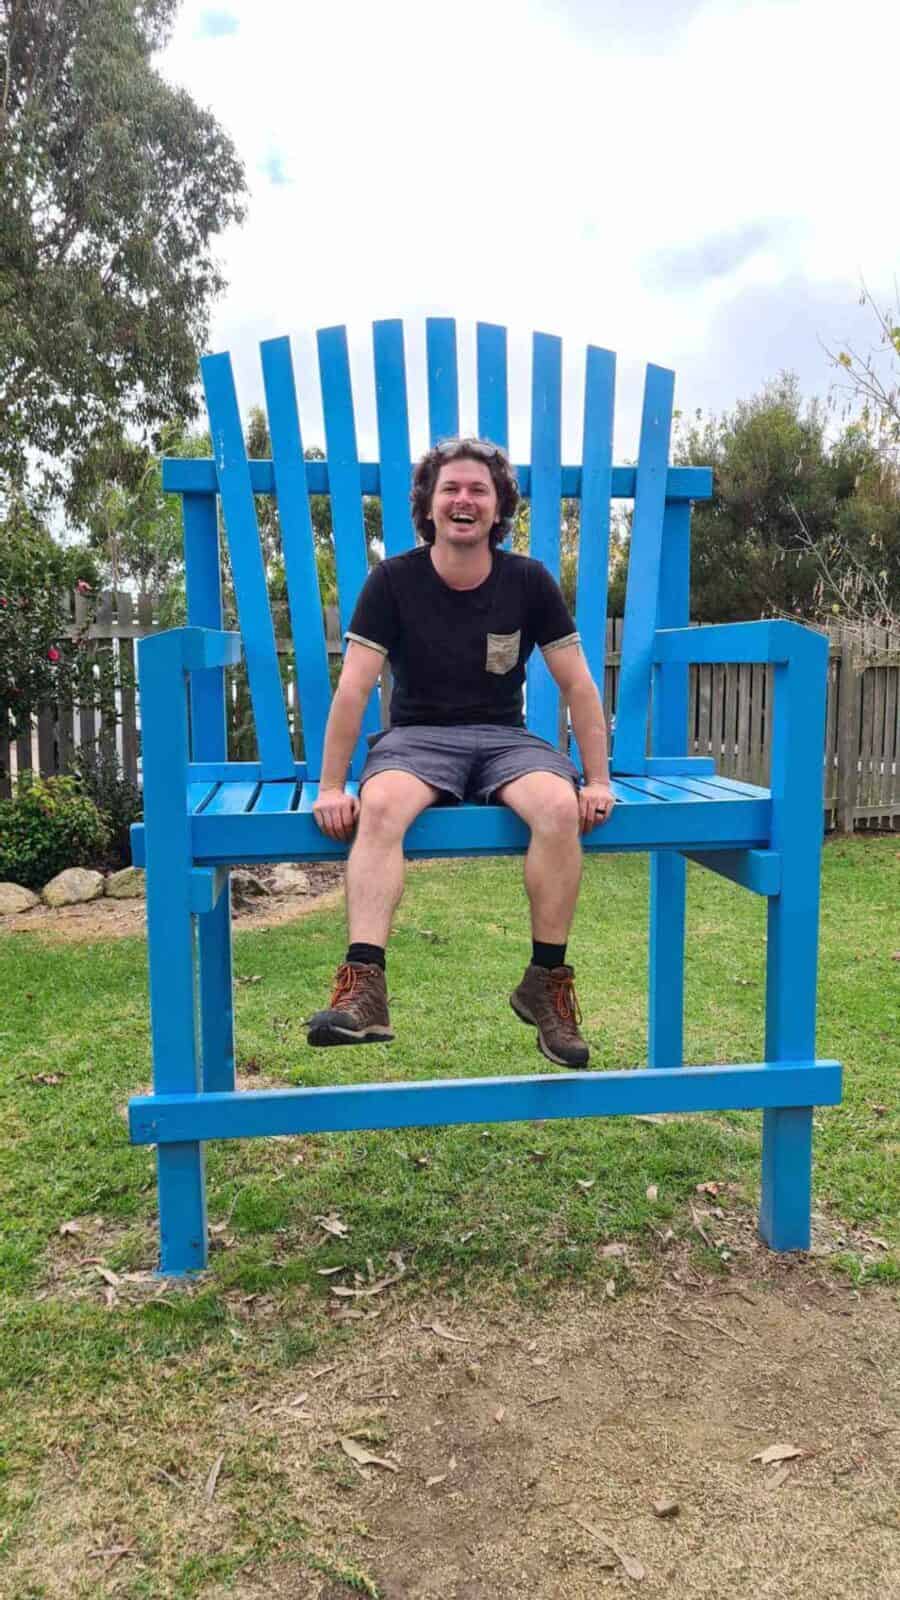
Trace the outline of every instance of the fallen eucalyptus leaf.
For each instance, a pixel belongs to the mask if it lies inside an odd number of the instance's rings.
[[[466,1336],[461,1336],[454,1333],[448,1329],[439,1321],[435,1320],[430,1323],[424,1323],[421,1325],[426,1331],[430,1331],[439,1337],[455,1342],[473,1342]]]
[[[356,1439],[348,1436],[340,1440],[341,1447],[347,1456],[358,1466],[377,1466],[395,1473],[399,1471],[398,1465],[388,1459],[376,1456],[358,1443]]]
[[[807,1452],[793,1445],[775,1444],[751,1456],[750,1461],[758,1461],[765,1465],[803,1457]]]
[[[207,1501],[211,1502],[215,1494],[218,1480],[224,1459],[224,1452],[220,1452],[213,1464],[206,1481],[204,1493]]]

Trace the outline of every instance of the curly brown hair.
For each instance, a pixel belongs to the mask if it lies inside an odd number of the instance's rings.
[[[441,467],[454,460],[468,459],[483,463],[489,469],[498,500],[497,521],[489,534],[491,551],[510,534],[519,500],[518,486],[507,455],[500,447],[487,440],[470,437],[445,439],[434,446],[421,458],[415,469],[410,499],[415,529],[426,544],[433,544],[435,537],[435,526],[430,514],[435,489]]]

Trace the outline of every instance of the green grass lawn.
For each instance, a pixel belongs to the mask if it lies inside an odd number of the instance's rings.
[[[199,1288],[105,1305],[99,1267],[120,1274],[155,1266],[155,1170],[153,1150],[129,1147],[123,1107],[150,1079],[143,940],[63,945],[25,933],[0,939],[0,1391],[7,1394],[4,1469],[14,1482],[3,1523],[12,1541],[29,1505],[21,1485],[44,1459],[52,1417],[65,1413],[69,1438],[85,1440],[101,1409],[165,1381],[171,1404],[197,1405],[197,1384],[217,1391],[290,1366],[353,1328],[334,1329],[325,1312],[334,1280],[322,1268],[382,1274],[398,1251],[409,1271],[410,1288],[546,1295],[559,1283],[610,1277],[597,1242],[629,1238],[638,1252],[667,1228],[690,1229],[689,1200],[700,1180],[734,1185],[723,1205],[750,1210],[758,1187],[760,1114],[734,1113],[643,1123],[630,1118],[370,1133],[214,1144],[208,1150],[209,1213],[219,1247]],[[390,949],[388,978],[397,1043],[358,1051],[309,1051],[301,1019],[323,1003],[344,945],[343,915],[332,908],[271,930],[236,935],[238,1058],[250,1082],[308,1084],[524,1072],[539,1068],[533,1033],[515,1019],[506,1001],[528,958],[527,915],[518,859],[437,863],[411,871]],[[890,1244],[863,1272],[851,1235],[842,1265],[858,1277],[898,1275],[900,1184],[898,1096],[898,840],[832,841],[825,850],[818,1053],[845,1063],[845,1103],[816,1112],[815,1209]],[[690,1063],[763,1059],[764,902],[692,866],[689,870],[686,1054]],[[645,1060],[647,869],[645,857],[588,858],[571,954],[595,1066],[628,1068]],[[238,1295],[274,1296],[278,1312],[248,1338],[232,1310]],[[331,1213],[347,1225],[346,1237],[329,1236],[315,1220]],[[78,1218],[81,1232],[61,1237],[61,1224]],[[203,1351],[203,1381],[189,1356]]]

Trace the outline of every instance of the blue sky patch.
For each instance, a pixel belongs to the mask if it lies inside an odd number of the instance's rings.
[[[280,186],[286,185],[289,181],[284,168],[283,158],[278,154],[271,154],[261,164],[261,170],[270,180],[273,185]]]
[[[198,27],[198,33],[201,37],[216,38],[232,35],[237,33],[239,29],[239,19],[226,10],[206,10],[201,15]]]

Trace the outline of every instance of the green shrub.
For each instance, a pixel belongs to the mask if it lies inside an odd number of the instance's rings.
[[[108,829],[96,806],[86,795],[80,793],[74,780],[65,777],[42,779],[26,773],[19,778],[15,798],[0,801],[0,881],[11,881],[37,890],[60,871],[75,866],[94,865],[103,855],[108,843]]]
[[[73,775],[81,792],[93,801],[107,826],[109,841],[107,865],[119,867],[131,864],[129,827],[142,816],[142,796],[140,788],[125,775],[115,751],[82,749],[73,763]]]

